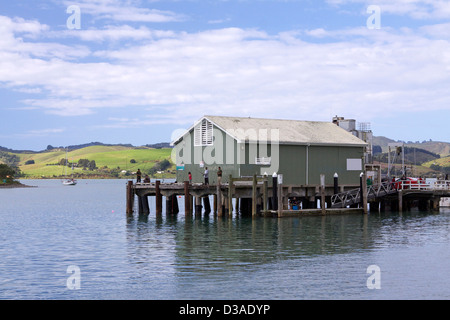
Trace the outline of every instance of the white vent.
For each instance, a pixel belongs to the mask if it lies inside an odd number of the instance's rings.
[[[213,144],[213,124],[209,121],[203,118],[202,122],[197,125],[194,130],[194,146],[212,146]]]

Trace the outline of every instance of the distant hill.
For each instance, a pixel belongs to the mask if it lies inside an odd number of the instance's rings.
[[[450,155],[450,142],[432,141],[423,141],[421,142],[417,141],[415,142],[409,141],[405,143],[405,147],[412,148],[417,148],[428,151],[435,154],[442,156],[440,157],[445,157]],[[399,142],[383,136],[373,136],[373,146],[380,146],[383,152],[388,152],[388,143]]]
[[[421,164],[441,158],[442,157],[438,154],[420,148],[405,146],[405,154],[404,158],[405,160],[405,164],[421,165]],[[381,153],[374,155],[374,160],[386,163],[388,163],[388,152],[384,153]],[[392,152],[391,155],[392,157]]]
[[[20,170],[23,176],[27,178],[61,178],[67,170],[68,175],[73,173],[75,178],[127,178],[139,169],[145,174],[154,172],[153,167],[159,167],[160,163],[169,161],[170,165],[165,172],[165,178],[173,177],[175,172],[174,165],[171,161],[171,154],[172,150],[169,148],[162,148],[158,149],[145,147],[131,147],[127,145],[109,145],[98,143],[90,143],[88,147],[71,146],[67,155],[69,166],[64,166],[66,153],[64,148],[55,148],[40,152],[2,153],[11,162],[13,161]],[[72,163],[74,168],[72,172]]]

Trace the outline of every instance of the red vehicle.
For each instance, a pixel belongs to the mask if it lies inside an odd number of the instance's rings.
[[[398,190],[417,189],[419,188],[421,184],[425,182],[423,179],[419,178],[405,177],[407,178],[399,179],[400,178],[395,179],[395,183],[394,181],[392,182],[394,187]]]

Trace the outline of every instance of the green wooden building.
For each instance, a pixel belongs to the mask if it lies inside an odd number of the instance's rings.
[[[222,181],[227,182],[230,175],[234,177],[250,177],[255,174],[260,176],[266,174],[271,176],[275,173],[283,175],[283,185],[297,185],[312,186],[320,184],[320,175],[325,174],[327,184],[333,184],[333,176],[337,172],[340,185],[359,185],[360,174],[363,170],[364,166],[363,160],[366,143],[340,127],[330,122],[305,121],[217,116],[204,116],[171,143],[174,147],[172,155],[176,158],[177,172],[177,182],[188,181],[188,173],[192,172],[192,183],[204,183],[204,172],[208,167],[210,184],[216,184],[218,167],[222,167],[223,175]]]

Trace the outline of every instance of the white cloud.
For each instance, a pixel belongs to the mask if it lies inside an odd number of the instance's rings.
[[[367,7],[370,5],[379,5],[382,13],[385,13],[397,15],[405,15],[415,19],[446,19],[450,18],[450,0],[325,0],[330,4],[338,7],[350,4],[361,4]]]
[[[117,27],[121,34],[114,39],[130,37],[135,29],[142,32],[135,40],[151,37],[149,41],[138,42],[119,49],[106,46],[101,50],[88,49],[71,56],[61,47],[62,54],[49,56],[53,49],[61,45],[55,42],[38,43],[21,39],[15,32],[20,29],[11,18],[0,17],[14,27],[2,28],[10,45],[0,45],[0,82],[12,88],[35,90],[33,98],[23,97],[24,106],[39,108],[46,112],[63,116],[77,116],[88,115],[103,109],[132,107],[142,110],[139,116],[131,115],[124,120],[114,116],[108,120],[112,127],[136,126],[158,123],[190,123],[205,114],[215,114],[325,120],[336,114],[351,114],[355,117],[367,119],[373,114],[405,113],[420,110],[448,110],[450,99],[447,93],[450,82],[450,41],[428,36],[426,28],[418,32],[391,29],[371,30],[363,28],[330,31],[325,29],[287,32],[272,36],[258,30],[234,28],[219,29],[193,33],[171,31],[154,36],[155,31],[145,28]],[[85,40],[112,40],[112,28],[106,27],[97,34],[87,32],[79,37]],[[318,43],[306,41],[307,36],[330,40]],[[80,58],[90,58],[98,62],[87,62]],[[38,24],[35,30],[44,28]]]
[[[107,25],[102,29],[94,29],[66,30],[47,33],[49,38],[77,38],[83,41],[94,42],[103,42],[105,41],[116,42],[124,40],[138,41],[143,40],[151,40],[155,38],[166,37],[171,37],[174,33],[171,31],[155,30],[142,26],[137,28],[126,25],[116,26]]]
[[[82,16],[84,14],[94,15],[98,19],[109,19],[117,21],[149,22],[161,23],[162,22],[171,22],[182,21],[187,18],[183,15],[177,14],[173,12],[137,7],[136,1],[106,0],[80,0],[75,4],[80,7]],[[74,4],[73,1],[63,1],[64,5],[69,6]]]

